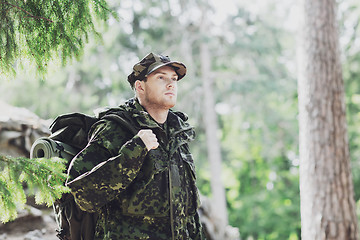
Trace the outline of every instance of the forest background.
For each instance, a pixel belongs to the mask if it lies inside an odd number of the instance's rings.
[[[296,68],[297,5],[292,1],[278,0],[258,1],[203,1],[179,0],[159,1],[124,0],[120,1],[108,1],[113,10],[118,13],[119,20],[111,18],[105,23],[99,22],[96,28],[102,35],[102,40],[91,36],[79,61],[73,60],[61,68],[58,62],[49,62],[47,75],[39,76],[34,67],[18,68],[15,78],[11,76],[1,81],[0,98],[13,105],[27,108],[45,119],[54,118],[60,114],[76,111],[92,114],[94,109],[106,106],[116,106],[134,95],[126,80],[134,63],[149,52],[162,53],[187,64],[189,74],[179,84],[179,97],[176,109],[186,112],[196,129],[197,137],[191,146],[196,163],[200,192],[206,196],[211,196],[210,179],[219,176],[212,176],[208,164],[204,112],[204,96],[201,67],[203,62],[210,59],[209,81],[213,81],[214,100],[218,123],[217,136],[221,145],[222,177],[226,192],[229,223],[239,228],[242,239],[300,239],[299,159],[298,154],[298,114]],[[360,185],[360,113],[360,64],[360,49],[359,28],[360,4],[353,0],[339,1],[339,25],[344,79],[345,83],[349,141],[355,195],[360,219],[360,190],[355,187]],[[209,50],[209,58],[204,60],[200,50],[205,41]]]

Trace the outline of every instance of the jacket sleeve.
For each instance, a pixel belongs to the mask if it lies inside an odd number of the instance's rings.
[[[119,124],[109,121],[102,121],[94,127],[88,145],[71,161],[68,172],[69,177],[66,185],[70,188],[75,200],[82,209],[86,211],[92,212],[106,204],[107,202],[111,201],[120,193],[127,188],[132,181],[137,177],[147,153],[146,147],[142,140],[136,135],[130,138],[128,132],[117,125]]]

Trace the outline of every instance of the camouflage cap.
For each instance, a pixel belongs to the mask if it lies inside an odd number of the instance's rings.
[[[135,64],[133,68],[133,72],[128,76],[128,82],[131,84],[132,88],[136,80],[142,80],[150,74],[156,70],[164,66],[170,66],[174,69],[178,76],[178,80],[182,79],[186,74],[186,66],[182,63],[173,61],[172,62],[168,56],[164,56],[159,54],[149,53],[148,55],[144,57],[141,61]]]

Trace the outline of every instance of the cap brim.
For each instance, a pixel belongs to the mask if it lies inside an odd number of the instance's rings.
[[[165,66],[169,66],[173,67],[178,76],[178,80],[182,79],[186,74],[186,66],[182,63],[173,61],[171,62],[164,63],[155,67],[150,71],[147,74],[147,76],[158,69]]]

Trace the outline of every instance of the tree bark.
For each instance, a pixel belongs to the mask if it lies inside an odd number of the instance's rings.
[[[213,209],[216,209],[216,218],[218,218],[219,222],[222,226],[219,226],[219,230],[224,229],[228,222],[225,191],[222,181],[222,162],[220,142],[217,135],[218,129],[217,117],[215,110],[215,104],[213,92],[213,80],[209,73],[211,72],[211,58],[207,43],[205,41],[200,44],[201,72],[201,76],[203,85],[204,101],[204,116],[208,156],[208,160],[210,164],[212,199],[212,205]],[[223,233],[219,233],[222,238]]]
[[[340,58],[339,43],[336,19],[336,5],[335,0],[303,0],[301,8],[303,15],[299,48],[298,75],[300,150],[300,183],[301,205],[301,232],[303,240],[332,239],[345,240],[354,239],[359,239],[356,210],[351,172],[348,146],[344,88]]]

